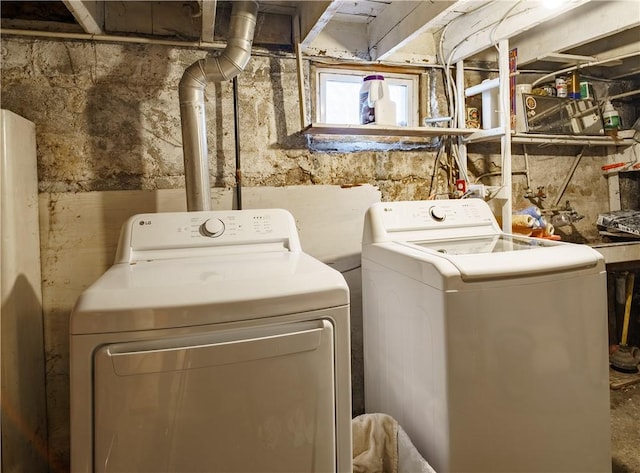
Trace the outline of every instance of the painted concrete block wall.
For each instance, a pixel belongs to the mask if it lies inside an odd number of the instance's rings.
[[[52,471],[65,471],[68,467],[68,318],[71,303],[108,265],[117,237],[115,230],[98,234],[80,218],[60,221],[60,209],[86,197],[103,220],[113,219],[116,204],[132,209],[178,209],[185,204],[173,199],[160,205],[155,202],[157,193],[181,193],[184,183],[177,83],[187,67],[208,53],[202,51],[154,45],[125,45],[2,37],[1,49],[2,106],[36,123],[39,184],[41,195],[41,229],[49,431]],[[238,76],[242,173],[245,186],[298,186],[371,184],[380,190],[382,200],[427,199],[435,160],[435,151],[311,152],[300,129],[295,58],[282,57],[253,57],[244,72]],[[212,186],[227,190],[235,183],[232,84],[219,83],[207,86],[207,126]],[[599,169],[608,159],[604,148],[586,150],[564,195],[584,217],[566,236],[579,240],[596,238],[594,215],[609,208],[606,181]],[[532,186],[545,186],[548,196],[555,196],[569,170],[576,148],[537,147],[529,150]],[[491,145],[470,149],[469,168],[473,176],[497,171],[501,165],[498,147]],[[523,179],[515,175],[514,207],[530,205],[523,195]],[[60,273],[60,255],[72,254],[73,278]],[[91,239],[92,256],[73,250]],[[521,169],[522,155],[514,156],[514,169]],[[498,183],[492,176],[480,180],[486,184]],[[90,266],[82,263],[83,259],[100,263]]]

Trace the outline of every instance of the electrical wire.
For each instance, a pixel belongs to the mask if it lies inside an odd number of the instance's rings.
[[[531,85],[534,87],[538,84],[558,75],[573,71],[574,70],[580,69],[610,62],[638,56],[640,55],[640,50],[635,52],[621,55],[605,59],[593,61],[581,64],[576,65],[547,74],[535,80]]]
[[[434,191],[434,183],[441,157],[444,147],[444,140],[441,140],[440,146],[438,149],[434,163],[431,179],[429,191],[429,199],[433,198],[436,194]]]
[[[502,25],[509,15],[523,0],[519,0],[510,8],[509,8],[499,21],[490,32],[490,39],[495,49],[498,50],[498,44],[495,38],[495,34],[499,27]]]
[[[451,23],[448,23],[443,29],[438,46],[438,57],[443,63],[444,68],[445,90],[449,107],[449,111],[452,118],[453,123],[457,123],[459,118],[457,107],[458,87],[464,87],[464,84],[456,84],[451,73],[451,62],[455,53],[460,46],[470,38],[466,38],[452,48],[445,60],[444,53],[444,40]],[[524,1],[518,0],[509,8],[495,25],[490,34],[490,38],[495,48],[498,49],[498,45],[494,38],[497,30],[509,16],[514,9]],[[460,175],[466,182],[470,182],[466,167],[462,165],[460,156],[456,147],[452,148],[452,154],[457,164]],[[493,2],[483,5],[472,12],[476,12],[493,4]],[[504,160],[504,151],[502,154],[502,160]]]

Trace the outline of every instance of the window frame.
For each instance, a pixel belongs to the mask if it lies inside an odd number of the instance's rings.
[[[315,101],[315,120],[319,123],[326,123],[326,107],[324,97],[326,94],[326,82],[331,79],[340,78],[344,78],[344,82],[352,82],[361,84],[364,77],[374,74],[379,74],[383,75],[390,85],[402,85],[408,87],[406,108],[407,108],[407,127],[414,127],[419,126],[419,72],[414,73],[402,72],[392,72],[385,69],[384,72],[376,72],[370,69],[342,68],[315,66],[315,91],[314,95]]]

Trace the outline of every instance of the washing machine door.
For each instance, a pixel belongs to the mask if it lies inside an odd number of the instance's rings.
[[[334,472],[336,468],[335,435],[333,327],[328,321],[319,320],[150,341],[121,343],[103,346],[95,353],[94,424],[94,467],[96,472],[296,472]]]

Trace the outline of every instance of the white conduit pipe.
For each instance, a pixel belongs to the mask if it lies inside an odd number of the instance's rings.
[[[563,74],[577,69],[580,69],[610,62],[624,59],[640,55],[640,51],[631,53],[605,59],[593,61],[566,68],[543,76],[536,80],[532,83],[532,87],[534,87],[538,84],[546,80],[559,74]]]
[[[226,44],[221,42],[183,41],[166,40],[153,38],[134,37],[111,35],[101,35],[82,33],[52,32],[0,28],[0,36],[12,35],[16,36],[33,37],[49,39],[64,39],[116,43],[149,44],[182,47],[195,47],[203,49],[209,49],[220,50],[225,48]]]
[[[186,192],[187,196],[187,211],[203,210],[211,210],[205,105],[205,89],[208,81],[220,82],[232,79],[244,70],[251,56],[251,49],[258,9],[258,3],[251,1],[234,1],[231,15],[228,45],[218,56],[198,60],[186,69],[179,84],[179,97],[182,129]]]
[[[635,95],[640,93],[640,89],[636,89],[634,90],[618,94],[608,97],[609,100],[614,100],[625,97]]]
[[[188,41],[168,40],[164,39],[110,35],[99,35],[84,33],[75,33],[53,32],[17,29],[0,28],[0,36],[4,37],[8,36],[40,38],[54,40],[70,40],[89,41],[109,43],[115,43],[171,46],[181,48],[194,48],[204,50],[223,50],[228,44],[224,42]],[[281,51],[275,53],[264,47],[252,47],[252,56],[288,58],[295,58],[295,54]],[[305,56],[305,60],[313,58]]]
[[[499,78],[492,79],[488,79],[474,86],[468,87],[465,91],[465,96],[470,97],[499,87],[500,83]]]

